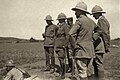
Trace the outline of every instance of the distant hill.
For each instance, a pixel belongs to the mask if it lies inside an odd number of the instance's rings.
[[[0,43],[16,43],[25,42],[29,42],[29,40],[25,39],[16,38],[12,37],[0,37]]]
[[[120,46],[120,38],[116,38],[111,40],[111,45],[113,45]]]
[[[27,43],[31,42],[29,43],[36,42],[43,42],[43,40],[37,40],[32,37],[29,39],[24,39],[12,37],[0,37],[0,43]]]

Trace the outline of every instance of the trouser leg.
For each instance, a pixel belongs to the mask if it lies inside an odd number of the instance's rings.
[[[104,80],[104,73],[103,60],[103,54],[105,53],[96,53],[96,55],[93,61],[94,71],[96,80]]]
[[[48,47],[44,47],[45,51],[46,61],[46,67],[48,71],[50,68],[50,56]]]
[[[89,64],[91,59],[84,58],[80,59],[82,58],[78,59],[76,59],[76,65],[78,70],[78,74],[80,78],[80,80],[88,80],[87,73],[88,64]]]
[[[65,65],[65,53],[64,49],[59,49],[57,52],[59,61],[60,63],[60,75],[63,80],[65,77],[66,68]]]
[[[69,68],[71,68],[71,62],[69,54],[69,48],[67,47],[66,49],[68,62]]]
[[[49,49],[50,57],[51,65],[51,69],[54,69],[55,63],[54,50],[54,48],[52,47],[50,48]]]
[[[64,58],[59,58],[60,64],[60,74],[61,78],[65,78],[65,71],[66,73],[65,68],[65,62]]]

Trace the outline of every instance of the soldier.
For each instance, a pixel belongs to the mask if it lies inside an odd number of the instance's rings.
[[[104,53],[105,53],[109,52],[110,40],[110,31],[109,30],[110,26],[108,21],[107,20],[102,14],[105,13],[101,7],[97,5],[93,7],[92,12],[94,18],[98,20],[97,26],[98,26],[95,30],[95,32],[93,36],[94,40],[95,54],[96,52],[95,56],[96,55],[93,61],[94,70],[95,76],[96,79],[99,80],[104,80],[104,74],[103,61],[103,57]]]
[[[67,20],[67,22],[70,27],[71,29],[73,25],[73,17],[68,17]]]
[[[42,34],[44,38],[44,47],[46,59],[46,67],[45,71],[50,71],[50,73],[54,73],[55,69],[54,65],[55,67],[55,63],[54,50],[54,46],[55,34],[57,27],[56,25],[51,22],[53,21],[51,16],[49,15],[47,15],[45,19],[47,24],[48,24],[45,29],[45,32],[46,33]]]
[[[70,73],[68,72],[72,72],[73,63],[71,54],[73,53],[71,48],[72,48],[70,44],[69,44],[67,48],[66,47],[67,52],[67,56],[68,60],[69,68],[67,72]],[[67,19],[67,23],[70,27],[70,30],[72,28],[73,24],[73,17],[68,17]]]
[[[14,60],[8,60],[6,63],[5,67],[6,67],[7,74],[3,80],[41,80],[36,76],[32,76],[25,71],[15,66],[14,62],[12,61]]]
[[[60,63],[60,70],[61,68],[60,72],[61,70],[60,74],[60,78],[63,79],[65,78],[66,66],[65,68],[66,63],[65,65],[66,61],[65,63],[66,59],[65,61],[66,55],[66,48],[68,39],[69,25],[65,22],[66,18],[66,15],[64,13],[60,13],[57,18],[58,22],[59,21],[58,25],[58,29],[56,35],[55,45],[56,49],[55,52],[56,50],[56,54],[58,54],[58,58]]]
[[[88,80],[87,74],[88,64],[89,64],[91,59],[94,57],[95,53],[94,54],[94,49],[92,41],[92,37],[95,26],[96,26],[93,20],[92,20],[85,14],[90,14],[87,10],[87,6],[84,2],[79,2],[76,6],[76,7],[71,9],[76,12],[75,13],[77,19],[75,23],[69,32],[70,36],[71,39],[72,37],[74,41],[74,39],[72,35],[77,34],[75,39],[76,39],[73,44],[74,48],[74,53],[73,55],[75,56],[77,69],[78,70],[78,74],[80,78],[80,80]]]

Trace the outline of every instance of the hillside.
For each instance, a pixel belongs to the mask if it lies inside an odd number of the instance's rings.
[[[12,37],[0,37],[0,43],[23,43],[34,42],[38,42],[43,40],[37,40],[33,38],[27,39],[23,39]]]

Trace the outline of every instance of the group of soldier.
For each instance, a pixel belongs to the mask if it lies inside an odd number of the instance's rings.
[[[94,73],[95,75],[93,80],[105,80],[104,75],[103,60],[103,56],[105,53],[109,53],[110,39],[110,33],[109,29],[110,27],[109,23],[105,17],[102,15],[105,13],[101,7],[97,5],[94,6],[92,10],[92,14],[87,11],[87,6],[84,2],[80,2],[71,10],[75,11],[75,14],[77,19],[75,23],[73,25],[73,18],[71,17],[67,18],[65,14],[64,13],[60,13],[57,18],[58,22],[58,24],[57,25],[53,24],[51,15],[47,15],[45,19],[47,24],[46,28],[45,29],[45,33],[43,33],[44,41],[44,45],[46,60],[46,67],[45,71],[50,71],[51,74],[55,72],[55,58],[54,54],[56,53],[58,56],[58,57],[60,64],[60,70],[59,75],[60,73],[60,79],[65,79],[66,67],[66,56],[67,56],[69,67],[68,71],[66,72],[72,72],[72,78],[74,74],[75,76],[75,69],[77,70],[79,77],[80,80],[88,80],[87,69],[88,71],[88,64],[89,66],[91,59],[94,67]],[[9,60],[6,62],[5,69],[6,73],[4,78],[2,79],[5,80],[41,80],[36,76],[32,76],[30,75],[25,71],[15,66],[14,62],[13,60]],[[87,16],[87,14],[92,15],[97,20],[98,20],[97,24],[91,19]],[[75,79],[77,78],[73,78],[71,79]],[[67,19],[67,23],[66,21]]]
[[[69,67],[68,72],[74,72],[74,69],[77,69],[80,80],[88,80],[87,72],[89,63],[93,59],[92,63],[93,63],[94,68],[95,80],[105,80],[104,77],[103,58],[104,53],[108,53],[109,52],[110,40],[110,34],[109,30],[110,26],[108,21],[107,20],[103,15],[105,13],[101,7],[97,5],[94,6],[91,13],[87,11],[87,6],[84,2],[80,2],[71,10],[75,11],[75,14],[77,19],[75,23],[73,25],[73,18],[71,17],[67,18],[65,14],[64,13],[60,13],[57,18],[58,22],[58,24],[57,25],[53,24],[51,15],[47,15],[45,19],[47,24],[47,25],[45,28],[45,32],[42,34],[44,39],[44,45],[46,60],[46,67],[45,71],[50,71],[51,74],[55,72],[55,58],[54,54],[56,53],[58,56],[58,57],[60,64],[60,77],[61,79],[65,79],[66,67],[66,55],[68,59]],[[97,20],[98,20],[97,24],[91,19],[86,15],[93,15],[93,17]],[[76,63],[76,68],[75,66]]]

